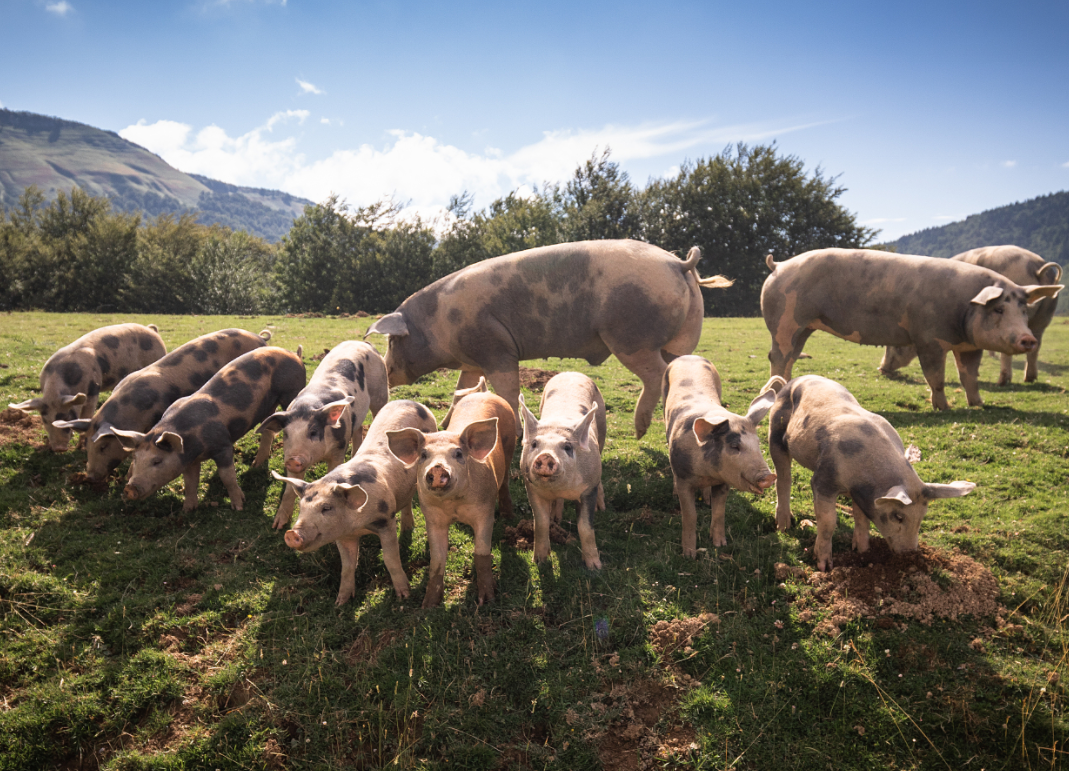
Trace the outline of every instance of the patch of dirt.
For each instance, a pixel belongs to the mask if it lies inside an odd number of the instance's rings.
[[[673,756],[690,755],[698,750],[696,733],[690,725],[684,723],[678,713],[678,700],[680,693],[677,689],[652,679],[640,679],[630,683],[615,686],[604,700],[611,709],[619,710],[619,717],[612,722],[610,729],[601,736],[598,745],[599,757],[606,771],[643,771],[663,766],[664,761]]]
[[[43,423],[39,415],[33,414],[27,415],[19,410],[8,408],[0,412],[0,445],[15,444],[25,444],[37,447],[45,447],[44,441],[45,437]]]
[[[310,357],[312,361],[320,361],[329,353],[331,349],[325,347],[321,353],[315,354]]]
[[[660,656],[664,658],[679,650],[684,650],[689,648],[694,638],[704,632],[707,626],[719,623],[719,619],[715,614],[703,612],[700,616],[658,621],[649,631],[650,644],[657,650]]]
[[[345,662],[351,666],[364,665],[374,665],[380,652],[393,643],[397,635],[394,631],[387,630],[380,633],[375,640],[365,628],[360,634],[345,653]]]
[[[521,366],[519,368],[519,378],[521,386],[536,392],[541,392],[544,388],[546,383],[553,377],[559,373],[555,371],[546,370],[534,368],[528,368]]]
[[[516,527],[508,526],[504,528],[503,541],[520,551],[531,551],[534,547],[534,524],[532,519],[520,520]],[[575,536],[556,523],[550,523],[550,541],[555,544],[567,544],[576,540]]]
[[[843,625],[858,617],[876,619],[880,628],[888,628],[896,623],[903,630],[910,621],[927,626],[937,620],[955,620],[964,614],[978,617],[1003,616],[1007,611],[997,603],[998,582],[987,568],[955,549],[949,551],[925,545],[913,552],[893,553],[882,538],[872,538],[868,552],[836,554],[834,570],[824,573],[809,568],[776,564],[776,576],[781,581],[791,576],[805,582],[813,590],[802,594],[798,603],[804,617],[807,611],[827,610],[828,616],[816,626],[816,630],[834,636],[839,634]]]

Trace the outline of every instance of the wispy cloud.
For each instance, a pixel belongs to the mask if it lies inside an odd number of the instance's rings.
[[[59,16],[65,16],[69,13],[74,11],[74,7],[65,0],[61,0],[58,2],[47,4],[45,7],[47,11]]]
[[[319,95],[325,93],[322,89],[320,89],[313,84],[299,78],[294,79],[300,87],[302,93],[307,93]]]
[[[1007,160],[1003,161],[999,164],[1005,168],[1013,168],[1017,166],[1017,160]]]

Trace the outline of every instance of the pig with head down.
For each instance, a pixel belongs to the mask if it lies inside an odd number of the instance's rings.
[[[391,452],[387,432],[409,429],[421,432],[435,432],[436,425],[432,414],[425,406],[411,401],[399,400],[388,403],[379,410],[359,448],[349,461],[334,468],[319,480],[310,483],[271,472],[300,498],[297,522],[284,534],[285,544],[301,553],[308,553],[332,542],[336,543],[341,557],[341,583],[335,604],[345,604],[355,593],[355,573],[358,563],[360,538],[365,535],[376,535],[380,540],[383,558],[398,598],[408,598],[410,589],[409,583],[401,563],[395,515],[401,510],[401,528],[410,531],[413,527],[411,503],[416,487],[416,469],[406,466]],[[405,445],[406,439],[397,439],[400,454],[408,454],[415,449]]]
[[[771,374],[788,379],[808,337],[818,329],[862,345],[914,346],[930,389],[932,406],[941,410],[950,408],[944,390],[946,354],[953,351],[961,381],[971,406],[983,405],[978,386],[978,371],[984,349],[1010,354],[1027,353],[1039,343],[1028,327],[1030,305],[1046,297],[1056,297],[1062,285],[1020,285],[991,270],[966,262],[861,249],[832,248],[807,252],[778,264],[769,255],[765,261],[772,273],[765,280],[761,295],[762,314],[773,339],[770,352]]]
[[[129,374],[155,362],[167,353],[156,326],[127,323],[100,328],[88,333],[54,353],[47,361],[40,374],[41,396],[8,406],[26,413],[39,410],[48,436],[49,446],[54,452],[66,451],[70,442],[71,428],[54,425],[56,421],[63,422],[92,418],[96,410],[100,391],[109,391]]]
[[[192,394],[202,386],[223,366],[244,353],[264,346],[271,333],[265,330],[258,335],[239,329],[226,329],[201,336],[180,346],[157,361],[125,377],[114,389],[108,399],[92,418],[53,422],[55,426],[86,433],[87,475],[91,482],[99,482],[109,475],[125,458],[128,452],[115,434],[115,430],[146,432],[159,421],[166,409],[179,398]]]
[[[509,467],[515,446],[516,436],[512,407],[499,396],[486,392],[471,392],[454,403],[448,429],[432,433],[414,428],[387,431],[390,450],[407,468],[415,468],[421,508],[425,518],[430,559],[429,577],[423,607],[432,608],[440,604],[444,594],[444,575],[448,549],[448,529],[453,522],[464,523],[474,530],[474,559],[479,605],[494,599],[491,545],[496,501],[503,515],[512,516],[512,503],[508,486]]]
[[[1046,261],[1036,253],[1011,245],[1002,245],[973,249],[956,255],[950,259],[990,269],[1023,286],[1032,285],[1055,285],[1061,279],[1062,269],[1058,263]],[[1057,307],[1057,297],[1045,297],[1028,305],[1028,326],[1036,340],[1035,346],[1026,352],[1025,382],[1034,382],[1038,375],[1038,356],[1044,332],[1051,322]],[[911,346],[888,346],[878,369],[884,373],[889,373],[907,365],[916,357],[916,350]],[[1012,356],[1004,351],[1001,355],[1001,364],[998,385],[1006,385],[1012,381]]]
[[[917,549],[921,522],[931,500],[964,496],[976,488],[974,483],[959,480],[948,484],[924,483],[913,469],[911,460],[897,432],[886,419],[862,408],[850,392],[838,383],[819,376],[809,375],[792,379],[779,392],[770,414],[769,446],[777,476],[777,528],[784,531],[791,525],[791,459],[812,471],[813,508],[817,526],[815,553],[818,570],[832,569],[832,538],[837,521],[836,502],[840,494],[852,498],[854,523],[853,547],[862,553],[868,549],[870,523],[874,524],[893,552],[903,552]]]
[[[148,497],[179,475],[183,475],[185,493],[183,509],[189,511],[197,506],[201,462],[213,459],[235,510],[243,509],[244,495],[238,483],[234,461],[234,443],[281,405],[284,409],[305,385],[306,371],[300,356],[280,348],[268,346],[250,351],[227,364],[192,395],[178,399],[166,410],[158,423],[147,433],[119,430],[113,432],[133,455],[125,492],[128,500],[140,500]],[[253,467],[263,463],[269,458],[274,433],[263,432]]]
[[[602,568],[593,530],[593,517],[602,493],[601,478],[602,469],[601,456],[606,441],[606,417],[604,400],[595,383],[588,376],[575,372],[564,372],[556,375],[547,382],[542,396],[539,419],[528,409],[521,394],[520,401],[524,427],[520,466],[534,517],[534,558],[536,563],[546,559],[550,548],[549,529],[552,520],[560,520],[565,500],[577,501],[577,524],[584,562],[588,569]]]
[[[727,545],[725,522],[726,502],[729,488],[760,494],[777,482],[777,477],[768,468],[761,451],[757,427],[774,403],[777,389],[784,385],[783,378],[772,377],[750,405],[745,416],[734,414],[723,407],[720,376],[713,364],[700,356],[691,355],[678,358],[669,364],[664,379],[666,433],[675,488],[681,507],[683,554],[692,558],[697,556],[697,513],[694,496],[701,491],[705,500],[710,502],[712,516],[709,533],[713,546]]]
[[[361,444],[363,423],[369,410],[376,416],[388,399],[386,369],[382,358],[370,344],[357,341],[345,341],[336,346],[324,357],[306,386],[285,410],[274,413],[263,422],[260,431],[283,432],[284,464],[287,475],[304,480],[309,468],[325,460],[331,470],[345,461],[346,448],[351,442],[354,455]],[[294,505],[296,487],[286,486],[273,525],[277,529],[283,529],[289,523]]]

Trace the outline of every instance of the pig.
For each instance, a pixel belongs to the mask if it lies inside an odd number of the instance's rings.
[[[771,374],[788,379],[807,338],[818,329],[863,345],[915,346],[931,395],[932,406],[940,411],[950,408],[943,388],[946,352],[954,352],[961,381],[971,406],[983,405],[978,386],[978,369],[984,348],[1010,354],[1027,352],[1038,344],[1028,327],[1027,305],[1058,294],[1062,285],[1019,285],[988,269],[963,262],[871,250],[834,248],[810,251],[778,264],[769,255],[765,261],[772,273],[765,280],[761,295],[762,314],[773,339],[770,352]]]
[[[113,429],[113,433],[134,456],[124,493],[129,501],[143,500],[182,473],[184,482],[183,510],[190,511],[197,507],[201,462],[213,459],[235,510],[243,510],[244,495],[237,481],[234,459],[233,444],[274,411],[276,404],[286,408],[305,385],[306,371],[300,355],[268,345],[245,353],[223,367],[192,395],[178,399],[166,410],[158,423],[146,433]],[[261,465],[269,457],[274,434],[264,431],[253,465]]]
[[[977,248],[956,255],[950,259],[988,268],[1021,285],[1055,284],[1061,279],[1062,269],[1058,263],[1045,261],[1039,255],[1016,246],[1006,245]],[[1038,375],[1038,355],[1044,331],[1051,322],[1057,306],[1057,300],[1052,297],[1045,297],[1028,306],[1028,326],[1036,340],[1036,344],[1026,355],[1025,382],[1034,382]],[[879,368],[880,372],[886,374],[905,366],[917,355],[913,346],[897,347],[887,347]],[[1008,385],[1012,379],[1012,356],[1002,352],[998,385]]]
[[[668,365],[664,379],[666,433],[675,491],[681,504],[683,555],[695,559],[697,550],[695,493],[701,491],[704,500],[710,502],[712,516],[709,533],[713,546],[726,546],[725,511],[729,487],[759,495],[776,482],[777,477],[768,468],[761,451],[757,427],[771,408],[778,390],[786,382],[780,377],[771,378],[751,403],[745,416],[734,414],[723,407],[720,376],[714,365],[700,356],[690,355],[676,359]]]
[[[387,432],[408,429],[429,433],[435,431],[436,425],[432,414],[426,407],[413,401],[397,400],[387,404],[378,411],[365,437],[351,460],[334,468],[320,479],[311,483],[272,472],[276,479],[282,479],[300,499],[297,521],[284,535],[285,544],[301,553],[311,552],[331,542],[335,542],[341,556],[341,583],[335,604],[344,605],[355,593],[355,573],[358,563],[360,538],[364,535],[377,535],[381,542],[383,558],[398,598],[408,598],[410,591],[409,581],[402,566],[397,537],[396,512],[401,511],[401,528],[409,532],[414,526],[411,503],[416,487],[415,467],[405,467],[390,450]],[[403,453],[410,452],[414,447],[405,447],[405,439],[398,439],[398,450]]]
[[[354,456],[361,443],[363,422],[370,408],[374,417],[389,398],[385,364],[380,354],[369,344],[358,341],[345,341],[334,347],[323,359],[306,386],[284,411],[276,412],[266,419],[259,430],[275,433],[284,430],[284,468],[294,478],[304,479],[309,469],[325,459],[330,470],[344,462],[346,447],[351,442]],[[295,503],[295,488],[287,485],[274,519],[273,528],[282,529],[289,523]]]
[[[127,323],[103,327],[88,333],[54,353],[47,361],[40,374],[41,396],[8,406],[26,413],[39,410],[46,431],[50,449],[56,453],[68,450],[72,429],[54,426],[54,421],[69,421],[78,418],[90,419],[96,411],[100,391],[110,390],[127,375],[156,361],[166,354],[166,348],[156,326]]]
[[[258,335],[241,329],[227,329],[200,336],[180,346],[157,361],[125,377],[114,389],[108,399],[92,418],[53,422],[54,426],[86,433],[87,464],[86,475],[91,482],[100,482],[116,469],[128,453],[112,429],[146,432],[159,421],[166,409],[175,401],[196,391],[224,365],[246,352],[264,346],[272,334],[266,329]]]
[[[694,246],[684,262],[654,245],[628,240],[602,240],[550,245],[487,260],[466,267],[435,282],[408,297],[395,311],[377,320],[366,332],[388,335],[386,362],[390,386],[412,384],[418,377],[442,367],[462,370],[456,389],[471,388],[482,375],[514,410],[514,423],[518,428],[519,361],[551,357],[581,358],[598,365],[613,354],[642,381],[643,389],[635,410],[636,437],[645,435],[660,395],[660,381],[668,359],[692,352],[699,341],[704,310],[700,287],[725,288],[733,283],[721,276],[701,279],[696,268],[702,252]]]
[[[776,473],[777,504],[776,521],[779,531],[790,527],[792,515],[790,503],[792,459],[813,472],[812,485],[817,533],[815,553],[818,570],[832,570],[832,538],[837,521],[836,502],[838,495],[850,496],[854,521],[853,548],[862,553],[868,549],[870,523],[874,524],[894,553],[917,549],[920,526],[930,500],[965,496],[977,486],[965,480],[944,484],[923,483],[914,470],[899,435],[886,419],[862,408],[850,392],[840,384],[821,376],[807,375],[790,380],[778,393],[770,414],[769,447]]]
[[[512,503],[508,485],[510,463],[517,439],[512,407],[501,397],[489,392],[473,392],[458,400],[454,406],[448,430],[430,433],[414,428],[387,431],[390,450],[406,468],[415,468],[421,508],[426,522],[430,567],[426,593],[422,608],[433,608],[441,603],[444,592],[444,576],[448,547],[448,528],[454,521],[466,524],[474,530],[474,563],[480,605],[494,599],[491,546],[495,497],[503,515],[512,516]]]
[[[606,438],[606,416],[604,399],[595,383],[587,376],[577,372],[564,372],[556,375],[548,381],[543,392],[540,408],[541,420],[535,418],[524,402],[523,395],[519,397],[523,422],[523,438],[520,466],[534,518],[534,559],[537,564],[548,558],[550,546],[549,534],[551,518],[559,521],[565,500],[577,500],[577,524],[584,562],[588,569],[596,570],[602,567],[593,529],[593,518],[601,492],[602,454]]]

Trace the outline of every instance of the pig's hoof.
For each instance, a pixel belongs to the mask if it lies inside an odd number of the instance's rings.
[[[683,555],[688,558],[695,559],[697,558],[697,550],[695,549],[683,548]]]
[[[346,604],[353,594],[350,593],[339,593],[336,600],[335,605],[340,606]]]
[[[290,516],[288,515],[276,514],[276,515],[273,521],[272,527],[277,530],[282,530],[286,529],[290,521]]]
[[[189,512],[195,510],[197,507],[197,503],[183,503],[183,512]]]
[[[410,589],[407,587],[400,589],[395,589],[395,592],[398,598],[403,600],[410,598]]]
[[[602,569],[602,564],[599,558],[586,562],[585,564],[588,570],[596,571]]]

